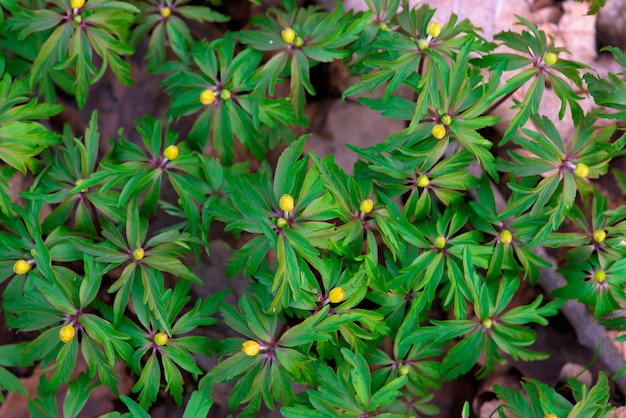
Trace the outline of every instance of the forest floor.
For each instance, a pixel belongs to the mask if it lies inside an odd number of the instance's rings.
[[[587,5],[572,1],[538,0],[433,0],[425,2],[438,9],[436,19],[445,23],[452,12],[483,28],[483,34],[488,39],[501,30],[514,28],[515,14],[523,16],[544,30],[572,52],[572,59],[582,61],[602,74],[619,71],[610,58],[598,53],[599,47],[607,43],[606,39],[626,39],[624,23],[613,17],[586,16]],[[511,360],[484,379],[478,380],[469,375],[447,383],[435,393],[432,403],[440,408],[440,417],[458,417],[464,402],[470,399],[475,416],[484,416],[495,396],[491,388],[495,385],[519,384],[520,378],[536,378],[553,387],[561,386],[566,379],[589,367],[580,378],[592,383],[604,365],[594,359],[594,350],[580,344],[578,334],[585,331],[573,327],[565,316],[559,315],[546,327],[535,327],[538,337],[533,349],[550,355],[546,361],[525,363]],[[307,143],[308,150],[322,156],[332,154],[338,164],[349,172],[357,157],[345,145],[367,147],[383,141],[389,135],[404,128],[404,122],[385,118],[352,100],[341,100],[341,94],[353,81],[341,64],[334,63],[315,67],[312,71],[312,80],[318,94],[311,99],[306,109],[310,124],[306,131],[312,134]],[[50,122],[59,129],[68,122],[77,136],[84,132],[93,110],[98,109],[101,138],[116,138],[120,127],[130,136],[134,135],[133,119],[148,114],[165,119],[170,99],[159,86],[160,78],[147,75],[142,50],[132,58],[134,87],[122,87],[111,73],[92,87],[86,108],[79,111],[68,97],[64,112]],[[210,254],[193,270],[206,284],[194,288],[198,296],[207,296],[226,287],[233,290],[227,300],[234,303],[244,291],[247,281],[242,278],[229,279],[225,275],[226,262],[230,255],[229,247],[236,247],[240,244],[217,227]],[[231,23],[195,28],[200,36],[216,38],[227,30],[236,30],[246,26],[250,16],[264,11],[245,0],[226,0],[220,11],[231,16]],[[114,399],[104,393],[90,403],[82,416],[91,417],[115,409]],[[215,404],[209,416],[222,418],[228,416],[227,401],[229,387],[225,385],[215,388]],[[0,408],[0,417],[18,418],[25,407],[24,398],[16,397]],[[150,413],[155,417],[174,417],[182,416],[171,400],[164,399]],[[545,291],[541,288],[523,284],[514,303],[528,304]],[[609,179],[602,185],[612,196],[611,207],[626,203],[622,194]],[[0,325],[0,341],[13,342],[30,338],[28,334],[17,336]],[[207,331],[212,339],[234,336],[227,327],[218,325]],[[616,13],[626,16],[621,8],[626,2],[608,0],[605,14]],[[36,389],[39,380],[36,375],[21,378],[27,387]],[[547,98],[542,109],[556,121],[553,102]],[[184,118],[173,127],[183,136],[190,126]],[[213,366],[216,360],[198,358],[201,367],[207,369]],[[362,9],[364,2],[360,0],[345,0],[347,6]],[[616,167],[626,173],[626,165],[624,159],[615,161]],[[563,121],[559,126],[568,134],[572,122]],[[613,21],[615,28],[603,22],[597,31],[598,19]],[[499,132],[495,129],[489,133],[496,143]],[[259,416],[275,417],[280,416],[277,412],[268,412]],[[246,154],[239,149],[238,160],[246,160]],[[270,163],[277,158],[279,150],[269,156]],[[624,399],[616,395],[613,402],[623,404]],[[504,110],[500,116],[505,124],[508,116]],[[166,225],[169,219],[156,220]]]

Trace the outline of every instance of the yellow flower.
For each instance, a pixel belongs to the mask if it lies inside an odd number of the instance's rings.
[[[296,35],[294,30],[291,28],[286,28],[281,32],[281,36],[284,42],[288,44],[292,44],[294,41]]]
[[[428,186],[430,182],[428,177],[425,175],[420,175],[417,179],[417,185],[420,187],[424,188]]]
[[[329,293],[329,301],[332,303],[338,303],[342,302],[345,298],[345,292],[343,288],[339,287],[334,287]]]
[[[574,173],[578,176],[582,178],[586,178],[589,174],[589,168],[586,164],[582,163],[578,163],[580,164],[577,164],[574,170]]]
[[[443,249],[445,246],[447,241],[445,237],[441,236],[438,236],[435,240],[435,247],[439,249]]]
[[[162,17],[167,18],[171,15],[171,10],[170,8],[165,6],[160,9],[160,13]]]
[[[215,99],[215,93],[214,91],[210,89],[205,89],[200,95],[200,100],[202,104],[207,105],[213,103]]]
[[[443,139],[446,134],[446,129],[443,125],[439,124],[435,124],[431,130],[431,134],[437,139]]]
[[[145,255],[145,250],[144,252],[143,248],[138,248],[133,251],[133,256],[135,260],[139,261],[143,259]]]
[[[363,213],[370,213],[373,209],[373,201],[370,199],[364,199],[360,204],[360,211]]]
[[[544,57],[544,62],[548,65],[554,65],[558,60],[557,54],[553,52],[548,52]]]
[[[482,324],[484,328],[489,329],[492,327],[493,323],[493,321],[489,318],[487,318],[483,320]]]
[[[69,324],[64,326],[60,329],[59,336],[60,340],[65,343],[67,343],[71,341],[75,335],[75,330],[73,325]]]
[[[593,232],[593,238],[596,242],[600,243],[604,241],[606,237],[606,233],[604,230],[600,229],[599,229]]]
[[[159,346],[162,346],[166,344],[168,340],[168,338],[167,334],[160,332],[154,336],[154,343]]]
[[[260,350],[260,344],[257,342],[253,340],[248,340],[242,343],[242,350],[246,355],[250,356],[254,356],[258,354]]]
[[[169,145],[164,151],[164,156],[169,160],[173,160],[177,158],[179,154],[178,146],[174,145]]]
[[[441,31],[441,25],[440,23],[435,21],[431,21],[427,26],[427,34],[433,37],[438,37]]]
[[[512,241],[512,233],[508,230],[503,230],[500,234],[500,242],[504,244],[510,244]]]
[[[599,283],[603,283],[606,279],[606,274],[604,270],[597,270],[596,272],[595,270],[594,276],[595,280]]]
[[[85,0],[71,0],[71,7],[75,9],[77,9],[82,8],[85,4]]]
[[[282,210],[288,212],[293,210],[295,204],[292,196],[288,194],[283,194],[280,199],[279,201],[279,205]]]
[[[29,263],[25,260],[21,259],[22,260],[17,260],[14,264],[13,269],[14,273],[19,274],[23,274],[27,273],[30,269],[31,268]]]

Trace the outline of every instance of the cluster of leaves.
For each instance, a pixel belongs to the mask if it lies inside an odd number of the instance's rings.
[[[590,304],[598,320],[615,311],[624,300],[626,209],[611,209],[594,180],[607,174],[610,160],[622,154],[626,138],[605,122],[622,114],[624,83],[614,74],[603,80],[579,63],[562,59],[552,39],[520,17],[521,33],[503,32],[487,43],[469,21],[452,16],[445,25],[433,20],[434,10],[394,0],[368,0],[369,12],[346,12],[338,2],[332,12],[318,7],[299,8],[290,0],[252,20],[250,28],[210,42],[193,39],[190,22],[226,22],[227,16],[188,1],[0,0],[0,160],[0,281],[6,281],[2,306],[9,328],[38,333],[32,341],[0,347],[0,389],[27,392],[6,367],[35,365],[50,373],[42,375],[38,397],[29,401],[32,416],[47,416],[58,408],[56,394],[65,383],[64,416],[76,416],[100,383],[118,395],[118,376],[125,364],[136,379],[133,398],[120,394],[130,416],[144,416],[163,390],[182,405],[186,383],[199,380],[184,416],[205,416],[211,405],[211,387],[235,379],[228,406],[252,417],[265,405],[290,417],[378,416],[397,417],[437,413],[430,399],[443,382],[473,371],[481,378],[509,358],[523,362],[547,358],[529,347],[536,341],[535,325],[545,325],[567,298]],[[289,128],[303,124],[306,95],[314,95],[310,67],[339,59],[361,79],[344,93],[385,116],[405,121],[407,127],[369,148],[350,147],[360,158],[350,175],[332,159],[304,153],[307,136],[296,138]],[[102,156],[96,111],[82,137],[76,137],[67,126],[60,135],[36,121],[61,112],[54,102],[57,87],[75,96],[78,107],[85,106],[90,86],[110,68],[122,83],[131,84],[130,65],[125,59],[146,39],[148,71],[164,73],[163,89],[173,97],[166,122],[149,115],[136,120],[137,141],[120,131]],[[189,266],[209,252],[210,226],[218,222],[235,236],[248,238],[228,262],[227,274],[249,277],[249,286],[236,307],[223,303],[225,292],[192,301],[192,283],[203,284]],[[575,406],[536,380],[523,385],[530,403],[505,388],[497,390],[506,410],[523,416],[600,414],[608,411],[606,376],[592,391],[572,381]],[[569,281],[544,304],[542,295],[526,305],[514,301],[522,281],[535,285],[541,269],[551,266],[532,252],[534,247],[572,247],[562,271]],[[483,133],[499,121],[493,112],[524,85],[528,93],[511,107],[515,114],[500,144],[511,147],[505,156]],[[552,121],[539,114],[539,103],[549,84],[562,103],[559,116],[571,115],[576,129],[571,138],[562,138]],[[16,170],[35,176],[20,205],[10,200],[8,181]],[[197,328],[214,324],[219,310],[225,324],[243,337],[211,341]],[[618,113],[583,112],[573,85],[582,90],[585,83],[597,103]],[[181,139],[169,122],[197,114],[189,135]],[[236,163],[236,137],[260,164]],[[219,356],[219,364],[206,372],[197,365],[196,355]],[[288,144],[273,168],[264,155],[282,142]],[[378,87],[385,88],[381,98],[362,97]],[[626,320],[614,317],[608,325],[624,329]],[[611,48],[618,61],[626,68],[625,54]],[[74,371],[79,356],[85,359],[85,371]],[[165,225],[157,220],[165,213],[175,220]],[[507,201],[500,202],[498,188],[506,190]],[[308,390],[297,393],[293,384],[306,385]],[[289,83],[283,98],[277,86]]]

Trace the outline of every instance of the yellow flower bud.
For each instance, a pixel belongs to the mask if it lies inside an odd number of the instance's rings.
[[[160,332],[154,336],[154,343],[159,346],[162,346],[166,344],[168,340],[168,338],[167,334]]]
[[[288,194],[283,194],[280,199],[279,201],[279,205],[282,210],[288,212],[293,210],[295,204],[292,196]]]
[[[451,124],[452,120],[451,116],[447,114],[445,114],[441,116],[441,122],[446,126]]]
[[[71,6],[73,9],[77,9],[82,8],[85,4],[85,0],[71,0]]]
[[[284,42],[288,44],[292,44],[294,41],[296,35],[294,30],[291,28],[286,28],[281,32],[281,36]]]
[[[171,14],[171,10],[170,8],[165,6],[160,8],[160,13],[163,18],[168,18]]]
[[[19,274],[23,274],[27,273],[30,269],[30,265],[26,260],[20,259],[15,262],[13,268],[14,273]]]
[[[548,52],[544,57],[544,62],[548,65],[554,65],[558,60],[557,54],[553,52]]]
[[[438,236],[435,240],[435,247],[439,249],[443,249],[445,246],[447,241],[445,237],[441,236]]]
[[[284,228],[288,225],[288,221],[285,218],[281,217],[282,218],[278,218],[276,224],[280,229]]]
[[[143,259],[145,255],[143,248],[138,248],[133,251],[133,256],[135,260],[139,261]]]
[[[582,178],[586,178],[589,174],[589,168],[586,164],[582,163],[578,163],[580,164],[577,164],[574,170],[574,173],[578,176]]]
[[[164,151],[164,156],[169,160],[174,160],[178,157],[179,153],[178,147],[175,145],[169,145]]]
[[[428,186],[430,182],[429,178],[425,175],[420,175],[417,179],[417,185],[422,188],[424,188]]]
[[[596,270],[594,274],[594,279],[599,283],[603,283],[606,279],[606,274],[604,270]]]
[[[446,129],[443,125],[439,124],[435,124],[431,130],[431,134],[437,139],[443,139],[446,134]]]
[[[552,413],[545,415],[545,417],[543,418],[557,418],[557,415]]]
[[[202,104],[207,105],[213,103],[215,99],[215,93],[214,91],[210,89],[205,89],[200,95],[200,100]]]
[[[593,238],[596,242],[600,243],[604,241],[606,237],[606,233],[604,230],[600,229],[599,229],[593,232]]]
[[[59,336],[60,340],[65,343],[69,342],[74,338],[75,334],[75,329],[73,325],[69,324],[64,326],[60,329]]]
[[[512,241],[512,237],[513,239],[512,233],[508,230],[503,230],[500,234],[500,242],[504,244],[510,244]]]
[[[342,302],[345,298],[345,292],[343,288],[339,287],[334,287],[329,293],[329,301],[332,303],[338,303]]]
[[[438,37],[441,31],[441,25],[440,23],[435,21],[431,21],[427,26],[427,34],[433,37]]]
[[[483,320],[482,324],[484,328],[489,329],[492,327],[493,323],[493,321],[489,318],[487,318]]]
[[[294,41],[294,46],[298,47],[298,48],[302,47],[304,43],[304,39],[302,37],[298,36],[297,35]]]
[[[363,213],[370,213],[373,209],[373,201],[370,199],[365,199],[361,201],[360,206],[360,211]]]
[[[246,355],[250,356],[254,356],[258,354],[260,350],[260,344],[257,342],[253,340],[248,340],[242,343],[242,350]]]
[[[418,42],[418,48],[423,51],[428,49],[430,45],[429,41],[425,39],[420,39]]]

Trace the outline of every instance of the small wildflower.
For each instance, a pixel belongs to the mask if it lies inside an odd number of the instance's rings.
[[[363,200],[362,200],[359,207],[361,212],[366,214],[371,212],[373,209],[373,201],[370,199],[365,199]]]
[[[441,29],[441,25],[440,23],[435,21],[431,21],[427,26],[427,27],[426,31],[428,35],[432,37],[436,37],[440,35]]]
[[[281,36],[284,42],[288,44],[292,44],[294,41],[296,35],[294,30],[291,28],[286,28],[281,32]]]
[[[69,342],[74,338],[75,334],[75,329],[73,325],[69,324],[64,326],[60,329],[59,336],[60,340],[65,343]]]
[[[606,237],[606,233],[604,230],[600,229],[593,231],[593,238],[596,242],[600,243],[604,241]]]
[[[254,356],[258,354],[260,350],[260,347],[259,343],[253,340],[248,340],[242,343],[242,350],[246,355],[250,356]]]
[[[329,293],[329,301],[332,303],[338,303],[342,302],[345,298],[345,292],[343,288],[339,287],[334,287]]]
[[[282,210],[286,212],[289,212],[293,210],[295,205],[294,200],[292,196],[288,194],[283,194],[280,199],[279,201],[279,205]]]
[[[606,275],[605,271],[600,269],[600,270],[595,271],[594,275],[594,279],[599,283],[603,283],[606,279]]]
[[[215,99],[215,93],[214,91],[210,89],[205,89],[200,95],[200,100],[202,104],[207,105],[213,103]]]
[[[165,6],[160,8],[160,13],[163,18],[168,18],[171,14],[171,10],[170,8]]]
[[[178,147],[175,145],[169,145],[164,151],[164,156],[169,160],[174,160],[178,157],[179,153]]]
[[[558,60],[557,54],[553,52],[548,52],[544,57],[544,62],[548,65],[550,66],[555,64]]]
[[[510,244],[512,241],[512,233],[508,230],[503,230],[500,234],[500,242],[504,244]]]
[[[574,170],[574,173],[578,176],[582,178],[586,178],[589,174],[589,168],[586,164],[582,163],[578,163],[580,164],[577,164]]]
[[[154,336],[154,343],[159,346],[163,346],[167,343],[168,339],[168,338],[167,334],[160,332]]]
[[[435,247],[439,249],[443,249],[445,246],[447,241],[445,237],[441,236],[438,236],[435,240],[434,245],[435,243]]]
[[[435,124],[431,130],[431,134],[437,139],[443,139],[446,134],[446,129],[443,125],[439,124]]]
[[[279,228],[283,229],[284,228],[288,225],[288,221],[285,218],[281,217],[282,218],[278,218],[276,224]]]
[[[428,186],[430,182],[429,178],[425,175],[421,175],[417,178],[417,182],[416,182],[419,187],[424,188]]]
[[[429,41],[425,39],[420,39],[418,42],[418,48],[423,51],[428,49],[430,45]]]
[[[144,252],[143,248],[138,248],[133,251],[133,258],[138,261],[142,260],[143,259],[145,255],[145,250]]]
[[[19,274],[23,274],[27,273],[30,269],[31,268],[29,263],[25,260],[21,259],[22,260],[17,260],[14,264],[13,269],[14,273]]]
[[[493,322],[492,319],[488,318],[487,318],[482,321],[482,324],[485,329],[489,329],[493,326]]]
[[[230,90],[226,89],[222,89],[220,93],[220,98],[223,100],[227,100],[231,98],[231,94]]]
[[[75,183],[76,186],[80,186],[84,181],[84,179],[77,179]],[[83,193],[87,192],[87,189],[85,188],[83,189],[81,189],[80,192]]]
[[[85,4],[85,0],[71,0],[71,7],[74,9],[78,9],[82,8]]]

